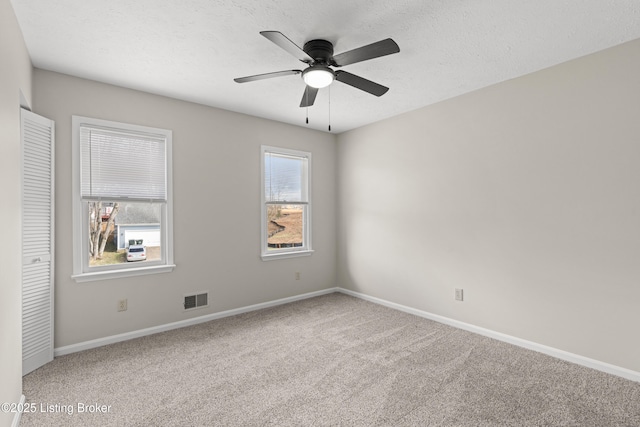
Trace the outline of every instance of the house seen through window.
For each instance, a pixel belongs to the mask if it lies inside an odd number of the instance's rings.
[[[89,267],[140,261],[160,261],[162,252],[161,225],[161,205],[152,203],[88,201],[87,205],[89,212]]]

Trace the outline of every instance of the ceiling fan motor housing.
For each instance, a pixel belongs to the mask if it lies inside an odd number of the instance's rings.
[[[331,42],[325,40],[317,39],[315,40],[311,40],[305,43],[303,48],[304,52],[314,59],[314,64],[332,65],[333,53],[333,46]]]

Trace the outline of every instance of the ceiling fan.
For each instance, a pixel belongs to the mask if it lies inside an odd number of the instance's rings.
[[[389,88],[356,75],[342,70],[334,70],[330,67],[340,67],[399,52],[400,50],[397,44],[390,38],[342,53],[333,56],[333,44],[327,40],[317,39],[311,40],[305,43],[302,49],[279,31],[262,31],[261,34],[275,44],[309,66],[303,70],[287,70],[243,77],[234,79],[236,83],[242,83],[277,77],[300,74],[307,85],[299,107],[308,107],[313,105],[319,89],[328,86],[335,80],[377,96],[385,95]]]

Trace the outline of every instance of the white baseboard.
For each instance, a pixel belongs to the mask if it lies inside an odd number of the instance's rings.
[[[342,293],[411,314],[455,327],[545,354],[566,361],[631,380],[640,383],[640,373],[624,368],[533,342],[438,315],[339,287],[335,287],[318,291],[272,301],[211,314],[162,325],[88,341],[57,348],[53,351],[55,357],[149,335],[180,328],[222,318],[280,305],[336,292]]]
[[[339,288],[330,288],[319,291],[312,292],[267,302],[211,314],[148,328],[92,340],[70,345],[57,348],[54,351],[54,356],[56,357],[103,346],[149,335],[206,322],[213,320],[271,307],[310,298],[332,293],[337,292]]]
[[[18,410],[20,411],[16,411],[12,422],[11,427],[18,427],[20,424],[21,419],[22,411]],[[21,395],[21,398],[18,406],[21,408],[23,407],[26,401],[25,395]]]
[[[401,311],[475,333],[501,341],[548,355],[563,360],[617,376],[637,382],[640,382],[640,372],[638,372],[568,352],[487,329],[452,319],[381,299],[357,292],[338,287],[336,291],[352,296],[378,304]]]

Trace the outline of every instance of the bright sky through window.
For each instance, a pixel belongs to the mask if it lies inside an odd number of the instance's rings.
[[[302,163],[299,158],[293,158],[275,154],[265,156],[265,196],[267,201],[282,201],[297,202],[302,200],[302,193],[301,189],[302,183]]]

